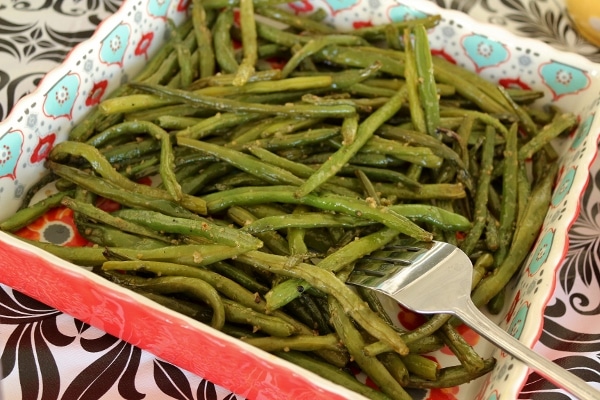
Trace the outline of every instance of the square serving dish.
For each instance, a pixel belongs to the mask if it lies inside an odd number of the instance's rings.
[[[589,178],[589,168],[596,155],[600,126],[596,113],[599,105],[600,67],[575,54],[560,52],[540,42],[515,36],[500,28],[476,22],[464,14],[441,9],[426,0],[339,1],[303,0],[289,6],[300,13],[322,8],[329,13],[328,21],[343,30],[428,14],[442,14],[442,22],[430,32],[431,47],[434,52],[503,85],[537,89],[546,93],[539,105],[552,105],[577,114],[581,122],[579,129],[561,143],[561,168],[549,211],[535,248],[518,278],[511,284],[507,309],[498,323],[528,346],[533,346],[541,333],[544,309],[554,290],[556,269],[560,266],[568,247],[568,230],[578,214],[580,198]],[[151,302],[145,298],[111,283],[83,268],[64,261],[0,232],[0,281],[20,291],[250,399],[361,399],[358,395],[291,364]],[[118,86],[134,76],[166,38],[167,18],[179,22],[187,17],[187,3],[183,1],[126,0],[119,11],[102,23],[92,38],[74,48],[62,65],[48,73],[35,91],[20,100],[0,126],[0,219],[6,218],[19,207],[23,194],[45,173],[44,160],[54,144],[66,139],[68,132],[94,106]],[[462,399],[516,398],[527,376],[527,368],[500,352],[495,352],[498,364],[492,373],[457,390],[454,397]],[[494,352],[481,341],[477,346],[484,355]]]

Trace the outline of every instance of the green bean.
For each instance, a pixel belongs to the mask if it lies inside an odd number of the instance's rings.
[[[321,76],[301,77],[296,77],[271,81],[263,81],[246,83],[242,86],[212,86],[194,91],[195,94],[211,96],[229,96],[241,94],[258,94],[299,90],[309,90],[332,87],[334,80],[333,75],[319,75]]]
[[[333,334],[332,334],[318,336],[300,335],[287,338],[277,337],[247,338],[242,338],[243,341],[268,352],[287,351],[293,350],[304,351],[311,351],[323,349],[339,350],[340,346],[339,338]]]
[[[376,63],[381,63],[380,71],[398,77],[402,77],[404,73],[404,65],[401,61],[379,54],[368,53],[361,51],[364,47],[354,48],[332,45],[326,47],[316,54],[315,58],[319,60],[323,60],[343,66],[361,68],[365,68]]]
[[[144,140],[129,142],[113,147],[108,147],[101,150],[100,152],[109,163],[119,167],[133,163],[143,161],[145,157],[156,159],[157,165],[160,160],[156,155],[160,150],[161,145],[160,142],[153,139],[146,139]]]
[[[438,335],[431,335],[423,338],[419,340],[407,343],[411,354],[426,354],[441,349],[444,345],[443,340],[439,339]],[[382,353],[385,354],[396,354],[387,352],[389,353]]]
[[[447,323],[442,326],[440,334],[453,353],[455,354],[462,365],[469,373],[475,373],[484,368],[484,361],[464,339],[450,323]]]
[[[343,167],[341,171],[342,174],[349,173],[355,174],[356,170],[360,170],[368,177],[372,180],[396,183],[418,191],[422,185],[418,181],[410,179],[405,173],[388,169],[363,166],[357,166],[353,165],[351,166]]]
[[[492,212],[488,210],[486,219],[485,230],[485,241],[487,249],[491,251],[496,251],[499,247],[499,223],[492,213]]]
[[[440,138],[437,129],[439,123],[440,115],[439,104],[436,86],[433,63],[425,26],[420,24],[413,26],[413,30],[415,37],[415,57],[419,84],[418,86],[421,104],[424,112],[427,133],[432,136]]]
[[[256,25],[254,15],[254,5],[252,0],[240,0],[240,7],[239,5],[242,44],[243,58],[237,71],[233,83],[234,86],[242,86],[246,84],[250,76],[254,73],[255,67],[258,57],[257,40]]]
[[[351,264],[362,257],[376,250],[390,242],[397,237],[398,232],[392,229],[383,229],[375,233],[360,238],[352,242],[332,253],[318,263],[317,267],[326,271],[337,272],[346,266]],[[301,293],[310,288],[311,284],[303,279],[296,279],[292,278],[283,282],[278,285],[273,287],[265,296],[269,309],[276,309],[283,306],[301,295]]]
[[[325,210],[338,212],[348,215],[356,215],[379,222],[389,227],[412,237],[427,241],[431,240],[431,234],[411,222],[407,218],[388,211],[385,207],[374,207],[360,200],[329,194],[318,196],[313,194],[300,197],[295,196],[295,187],[283,186],[264,187],[254,188],[249,187],[229,190],[204,196],[203,199],[207,202],[207,206],[211,213],[219,211],[234,205],[258,204],[265,201],[274,202],[280,202],[292,204],[303,204]]]
[[[148,196],[165,200],[170,200],[174,198],[172,194],[162,190],[133,182],[119,174],[109,162],[102,156],[98,150],[91,146],[81,143],[68,141],[62,142],[55,146],[49,157],[53,160],[61,159],[68,155],[72,155],[84,157],[94,169],[98,173],[112,183],[124,189],[126,189],[144,196]],[[203,214],[206,212],[204,200],[188,195],[182,195],[180,203],[188,209]],[[161,159],[165,165],[162,167],[163,176],[168,180],[175,179],[169,166],[172,154],[169,145],[169,149],[161,149]],[[164,138],[169,136],[163,131],[156,133],[161,136],[161,142],[164,146],[171,141]],[[152,132],[155,132],[155,125],[148,125],[148,129]],[[66,178],[70,179],[76,175],[70,175]],[[87,189],[95,193],[93,189]],[[80,173],[78,176],[83,177]],[[174,184],[178,185],[175,180]],[[64,166],[64,169],[69,167]]]
[[[181,100],[173,98],[169,99],[161,98],[153,95],[143,94],[131,94],[131,95],[112,98],[104,100],[100,103],[99,108],[103,114],[108,115],[128,113],[166,106],[181,103]]]
[[[366,142],[360,150],[360,152],[367,153],[372,153],[387,154],[401,160],[420,165],[427,168],[439,168],[442,162],[441,158],[435,155],[431,149],[427,147],[418,147],[406,146],[395,141],[382,138],[377,136],[373,136]]]
[[[528,202],[531,194],[531,184],[530,184],[526,169],[527,168],[524,162],[518,161],[517,180],[517,206],[516,227],[520,224],[523,219],[526,210],[528,206]]]
[[[344,105],[338,106],[320,107],[298,104],[278,105],[254,103],[245,102],[196,94],[181,90],[169,88],[162,86],[132,83],[134,87],[145,91],[164,96],[169,99],[181,101],[201,107],[212,109],[216,111],[258,113],[276,115],[306,117],[321,117],[342,118],[352,115],[356,112],[353,107]]]
[[[308,178],[313,174],[314,169],[308,166],[279,156],[265,149],[258,147],[249,147],[249,151],[254,155],[266,162],[289,171],[300,178]],[[355,190],[358,186],[351,180],[335,176],[328,181],[332,184],[323,183],[323,189],[339,194],[334,187],[334,185],[351,190]],[[359,197],[355,194],[349,197]]]
[[[177,55],[177,60],[179,68],[180,83],[179,84],[180,87],[186,87],[190,85],[193,80],[192,58],[190,49],[182,43],[182,39],[171,19],[169,22],[170,33],[173,41],[173,45]]]
[[[437,380],[432,381],[415,377],[411,377],[406,387],[424,389],[429,389],[449,387],[455,386],[467,383],[484,375],[491,371],[494,368],[496,361],[493,357],[488,359],[484,360],[484,367],[480,370],[474,373],[470,373],[462,366],[457,366],[447,367],[440,369]]]
[[[209,324],[212,316],[212,310],[199,304],[189,301],[184,301],[180,299],[176,299],[167,295],[162,295],[147,291],[138,289],[132,289],[137,293],[167,308],[207,324]],[[226,326],[225,324],[221,330],[225,332]],[[109,274],[108,279],[112,278]]]
[[[267,286],[257,281],[255,278],[245,271],[235,266],[230,265],[222,261],[220,262],[216,262],[210,265],[211,270],[220,274],[236,282],[246,289],[254,293],[264,294],[269,290]]]
[[[241,0],[203,0],[203,4],[205,8],[210,9],[220,9],[224,7],[232,7],[239,6]],[[254,0],[255,6],[258,7],[264,7],[273,6],[289,2],[286,0]]]
[[[291,324],[277,317],[257,312],[248,307],[244,307],[236,303],[226,299],[222,299],[224,305],[226,318],[228,320],[235,323],[246,324],[253,326],[253,331],[262,331],[270,335],[281,337],[286,337],[297,333],[296,328]]]
[[[235,78],[235,74],[220,73],[220,74],[209,76],[195,82],[189,89],[194,90],[200,89],[207,86],[228,86],[232,85]],[[257,82],[278,80],[282,79],[281,69],[271,69],[269,70],[261,71],[257,71],[249,77],[248,83],[253,82]]]
[[[286,184],[299,185],[303,183],[303,180],[285,170],[279,168],[263,162],[254,157],[229,148],[195,140],[184,137],[178,137],[177,142],[179,145],[192,148],[214,156],[234,166],[239,169],[268,182],[274,184]]]
[[[130,137],[132,140],[137,138],[140,134],[144,134],[148,132],[148,126],[145,122],[127,121],[112,126],[88,139],[85,143],[91,146],[99,148],[103,147],[118,138],[126,137]]]
[[[342,145],[349,145],[353,143],[356,137],[358,129],[359,119],[358,115],[350,116],[351,117],[344,118],[343,122],[341,126],[341,133],[343,140]]]
[[[170,136],[168,133],[158,126],[153,126],[151,132],[155,135],[156,139],[160,141],[161,147],[159,173],[162,180],[162,183],[166,190],[173,199],[178,202],[182,202],[184,195],[175,175],[174,168],[174,156]],[[187,197],[188,201],[195,201],[195,198],[191,197]]]
[[[495,144],[494,140],[496,133],[493,127],[489,126],[486,130],[486,134],[484,146],[482,150],[481,163],[481,169],[475,199],[474,223],[460,247],[464,251],[469,255],[473,250],[482,233],[486,223],[487,217],[488,188],[490,184],[493,167],[493,155]]]
[[[518,157],[520,161],[530,158],[533,154],[548,144],[553,139],[565,131],[574,127],[577,122],[576,116],[570,113],[565,113],[554,119],[553,122],[547,125],[534,137],[521,147],[518,151]]]
[[[105,270],[150,271],[158,275],[169,276],[181,276],[201,279],[209,283],[226,296],[242,305],[263,314],[266,310],[265,302],[261,300],[255,295],[256,291],[251,291],[216,273],[192,267],[165,262],[139,261],[119,261],[119,262],[108,261],[101,266]],[[283,320],[287,323],[293,325],[293,330],[305,335],[311,334],[311,330],[295,321],[282,312],[274,311],[272,315]],[[210,265],[212,269],[218,269],[221,274],[224,270],[219,268],[227,264],[218,262]],[[332,353],[319,353],[326,357]],[[339,353],[339,349],[336,349],[335,353]],[[239,270],[236,273],[239,278]]]
[[[407,347],[420,341],[427,337],[431,336],[447,322],[453,317],[449,314],[434,314],[433,316],[420,326],[412,331],[399,334],[407,345]],[[363,350],[366,355],[371,356],[376,356],[386,352],[393,351],[393,349],[389,344],[382,341],[377,341],[365,346]]]
[[[539,230],[542,225],[551,196],[552,186],[557,168],[555,164],[553,167],[538,185],[535,186],[528,201],[524,214],[520,221],[517,229],[514,234],[510,249],[505,259],[497,268],[493,274],[483,279],[480,284],[476,287],[471,296],[475,304],[479,306],[485,304],[503,288],[518,269],[525,258],[529,253],[530,249],[539,233]]]
[[[209,135],[221,129],[225,129],[237,126],[241,124],[248,123],[256,120],[262,117],[258,114],[238,113],[219,113],[211,117],[203,120],[194,125],[182,130],[176,134],[179,137],[185,136],[194,139],[200,139]]]
[[[168,130],[181,130],[195,125],[202,121],[202,118],[179,116],[163,115],[156,120],[156,124],[163,129]]]
[[[205,11],[202,0],[192,0],[192,19],[194,26],[194,31],[200,55],[199,60],[199,72],[200,78],[205,78],[214,75],[215,71],[215,54],[212,41],[212,34],[207,24],[206,11]]]
[[[134,249],[145,249],[147,250],[161,248],[165,246],[165,241],[127,233],[119,229],[106,225],[101,225],[97,223],[89,223],[82,221],[77,221],[77,228],[81,235],[90,242],[99,246],[106,247],[124,247]]]
[[[233,24],[233,10],[230,8],[226,8],[220,12],[214,25],[213,30],[213,43],[216,61],[220,68],[227,73],[234,74],[238,71],[239,65],[235,58],[230,31]],[[206,1],[202,3],[206,7]]]
[[[507,101],[511,108],[518,117],[521,124],[520,125],[524,128],[526,133],[530,136],[536,136],[538,132],[538,129],[535,123],[529,113],[518,104],[514,100],[508,92],[509,91],[501,86],[498,86],[498,89]]]
[[[141,288],[160,294],[185,293],[195,298],[197,298],[207,303],[213,310],[213,315],[211,321],[211,326],[216,329],[221,329],[225,323],[226,315],[225,302],[211,285],[202,280],[197,278],[179,277],[172,276],[168,277],[161,277],[146,279],[120,274],[116,279],[122,284],[126,286]],[[116,274],[112,274],[114,279]]]
[[[501,313],[504,308],[506,299],[506,291],[504,287],[494,296],[490,300],[486,305],[487,311],[493,315],[497,315]]]
[[[207,219],[199,219],[195,220],[165,215],[154,211],[142,210],[122,209],[112,214],[127,221],[142,225],[160,232],[172,233],[185,235],[202,237],[214,242],[220,243],[240,249],[240,251],[251,249],[259,249],[262,245],[261,241],[242,231],[226,226],[216,224]]]
[[[159,234],[155,231],[133,223],[123,220],[108,213],[90,204],[66,196],[61,200],[61,204],[96,221],[104,223],[127,232],[159,240],[166,243],[170,243],[172,239]]]
[[[289,247],[289,251],[290,255],[299,255],[308,254],[308,250],[307,246],[305,242],[305,238],[306,230],[302,228],[287,228],[287,239]],[[306,211],[306,207],[299,205],[294,208],[292,215],[296,214],[300,214]]]
[[[429,380],[434,381],[438,379],[439,369],[440,368],[438,363],[421,355],[415,354],[408,354],[404,356],[401,356],[401,361],[402,360],[407,370],[414,376]],[[389,352],[384,354],[390,354]]]
[[[253,222],[243,228],[253,234],[271,230],[276,230],[290,228],[300,228],[307,229],[319,227],[353,227],[370,225],[374,223],[357,217],[336,214],[304,212],[290,215],[288,214],[283,215],[266,217]],[[468,230],[471,226],[471,222],[466,218],[458,214],[448,212],[440,208],[428,205],[420,204],[402,204],[389,207],[391,210],[412,220],[422,222],[427,222],[444,229],[455,231]]]
[[[405,59],[405,76],[406,80],[405,84],[407,88],[409,108],[411,120],[413,125],[418,132],[424,133],[428,133],[428,127],[426,123],[425,115],[420,98],[419,91],[419,81],[414,49],[413,46],[410,35],[410,31],[408,29],[404,31]]]
[[[277,117],[275,118],[266,118],[256,123],[244,131],[233,135],[230,142],[225,144],[225,147],[229,147],[233,149],[240,150],[246,149],[252,141],[259,140],[262,138],[269,138],[294,132],[303,127],[311,127],[322,120],[319,118],[300,119],[283,117]]]
[[[438,15],[429,15],[423,18],[402,20],[403,21],[395,21],[390,24],[400,31],[409,28],[414,28],[422,25],[426,28],[431,28],[438,24],[441,17]],[[385,34],[385,30],[388,25],[384,24],[384,25],[371,26],[359,28],[352,31],[352,34],[370,39],[377,38],[380,36]]]
[[[335,299],[331,297],[328,299],[332,323],[341,340],[349,351],[355,361],[360,367],[377,385],[384,393],[394,399],[410,399],[410,396],[394,378],[385,367],[377,358],[365,356],[363,350],[365,343],[360,332],[354,327],[351,321],[346,314],[347,310]]]
[[[398,89],[376,87],[368,85],[364,83],[354,83],[346,89],[354,96],[362,96],[368,98],[379,98],[388,99],[394,95]],[[410,89],[410,85],[405,87],[407,88],[407,94]]]
[[[10,232],[14,232],[30,224],[43,215],[49,210],[53,208],[59,207],[62,203],[63,198],[73,195],[74,191],[69,191],[65,192],[58,192],[32,205],[21,209],[1,223],[0,224],[0,230]]]
[[[75,183],[88,191],[115,201],[129,207],[136,207],[158,211],[170,215],[190,218],[195,215],[190,211],[171,201],[163,195],[159,197],[133,191],[127,191],[109,181],[81,171],[75,168],[49,161],[46,163],[50,169],[57,175]]]
[[[212,163],[202,170],[196,175],[185,179],[181,181],[182,191],[185,193],[194,194],[200,191],[210,182],[219,177],[221,177],[233,170],[232,166],[226,163]]]
[[[466,197],[465,188],[463,184],[459,183],[422,184],[418,189],[410,189],[397,185],[377,182],[375,185],[376,189],[386,196],[394,196],[399,199],[410,200],[452,199],[461,199]],[[422,168],[420,165],[416,167]]]
[[[404,46],[400,38],[400,31],[397,26],[390,24],[385,27],[385,32],[384,30],[387,46],[390,48],[397,50],[402,50]]]
[[[300,187],[295,194],[300,197],[306,196],[329,178],[337,173],[365,144],[373,135],[376,129],[384,123],[388,118],[399,110],[405,100],[406,96],[405,91],[401,90],[384,105],[377,110],[359,125],[355,140],[350,144],[344,145],[330,158],[309,178]]]
[[[294,27],[301,31],[305,31],[323,34],[332,34],[336,33],[336,30],[330,26],[303,16],[296,15],[277,8],[265,7],[259,7],[256,13]]]
[[[353,391],[373,400],[390,400],[390,397],[381,392],[370,387],[362,383],[352,375],[338,368],[298,351],[280,351],[275,353],[278,357],[291,362],[337,384],[348,388]]]
[[[319,38],[317,39],[313,39],[306,43],[297,51],[293,55],[286,63],[282,71],[282,76],[285,77],[289,76],[302,62],[314,54],[320,51],[332,43],[326,38]]]
[[[329,271],[303,263],[299,263],[292,266],[288,265],[287,258],[256,251],[252,251],[238,256],[237,260],[260,269],[273,272],[295,278],[301,278],[307,280],[313,287],[332,295],[342,303],[345,310],[366,330],[375,337],[387,343],[399,354],[406,354],[408,350],[403,342],[392,328],[376,317],[375,313],[366,306],[355,293]]]
[[[279,233],[272,231],[264,231],[259,233],[253,234],[262,241],[267,248],[275,254],[282,255],[289,255],[289,245],[286,240]],[[257,217],[247,210],[241,207],[234,206],[229,208],[227,211],[227,215],[237,224],[244,227],[252,223],[257,220]]]
[[[261,147],[270,150],[277,150],[302,146],[308,146],[320,143],[338,135],[341,132],[339,127],[330,127],[326,128],[317,128],[299,132],[294,134],[282,135],[275,136],[268,138],[255,140],[244,145],[245,148],[256,147]]]
[[[312,291],[315,295],[308,293],[295,299],[286,305],[285,311],[297,318],[312,329],[315,334],[324,335],[332,333],[329,322],[329,316],[321,308],[318,303],[318,296],[323,296],[315,291]]]
[[[492,114],[505,112],[504,108],[488,96],[488,94],[475,85],[460,76],[444,68],[451,63],[444,63],[442,67],[438,67],[439,59],[435,57],[434,61],[438,61],[434,65],[435,75],[439,82],[451,85],[455,87],[457,92],[475,104],[484,111]]]
[[[500,138],[504,138],[508,133],[508,128],[502,123],[501,118],[503,115],[494,114],[473,110],[450,108],[442,108],[440,112],[442,117],[457,117],[464,118],[468,116],[472,116],[487,126],[489,125],[495,128],[500,134]],[[512,118],[508,118],[507,122],[514,122]],[[478,131],[472,131],[473,136]],[[497,138],[496,143],[502,143]],[[476,140],[476,136],[470,140]]]
[[[176,116],[183,116],[203,118],[207,117],[208,111],[189,105],[178,103],[173,105],[169,105],[162,107],[155,108],[129,113],[124,115],[124,121],[145,121],[156,122],[160,117],[165,115]]]

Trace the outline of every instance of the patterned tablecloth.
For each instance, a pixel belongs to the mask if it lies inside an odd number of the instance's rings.
[[[5,399],[165,399],[241,399],[234,394],[116,338],[0,284],[0,359],[4,377],[1,382]],[[590,184],[583,195],[583,202],[579,217],[570,232],[570,248],[565,262],[560,270],[554,295],[546,310],[543,333],[535,349],[588,381],[600,382],[600,161],[591,170]],[[89,36],[103,19],[119,7],[121,0],[0,0],[0,120],[4,118],[18,99],[33,88],[46,72],[62,61],[72,46]],[[435,0],[439,6],[462,10],[477,19],[506,27],[519,35],[537,38],[559,48],[578,52],[600,63],[600,51],[580,38],[570,25],[562,0]],[[567,399],[546,381],[532,373],[523,390],[522,399]],[[433,399],[454,399],[451,391],[441,391],[429,397]]]

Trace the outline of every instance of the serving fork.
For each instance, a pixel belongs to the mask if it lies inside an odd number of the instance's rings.
[[[470,297],[473,267],[469,257],[461,250],[452,244],[436,241],[430,242],[400,242],[386,249],[384,258],[367,259],[358,265],[348,279],[349,284],[371,289],[390,297],[410,310],[424,314],[434,314],[441,313],[454,315],[475,331],[507,353],[524,363],[550,381],[582,400],[600,399],[600,392],[580,378],[533,351],[501,328],[488,318],[475,306]]]

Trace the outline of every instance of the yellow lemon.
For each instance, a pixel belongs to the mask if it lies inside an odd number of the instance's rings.
[[[571,17],[576,28],[582,36],[595,45],[600,46],[600,1],[596,0],[566,0],[565,2],[568,12]]]

